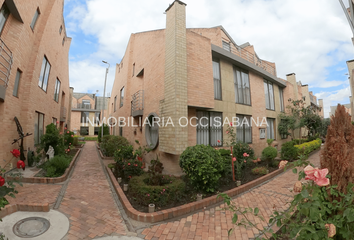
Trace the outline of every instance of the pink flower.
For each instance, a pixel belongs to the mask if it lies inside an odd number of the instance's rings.
[[[127,164],[130,166],[130,163]]]
[[[163,192],[165,192],[165,189],[163,189]]]
[[[234,163],[236,161],[236,157],[234,157],[232,159]]]
[[[229,131],[226,131],[226,134],[229,134]]]
[[[67,130],[67,127],[63,128],[66,130]]]
[[[70,136],[73,137],[73,135]]]
[[[57,125],[59,122],[60,121],[56,121]]]
[[[69,134],[69,131],[66,132]]]
[[[140,168],[143,169],[143,167]]]
[[[306,175],[305,180],[312,180],[319,186],[325,186],[329,185],[330,182],[328,178],[326,178],[327,173],[328,175],[328,170],[327,168],[321,169],[311,167],[313,166],[308,165],[304,170],[304,171]]]
[[[244,163],[246,163],[246,160],[244,160]]]
[[[304,171],[306,175],[305,180],[313,180],[314,182],[315,178],[314,174],[316,170],[316,169],[309,165],[308,166],[304,168]]]
[[[68,153],[70,150],[71,149],[68,149]]]
[[[231,128],[233,125],[231,122],[230,124]]]
[[[62,134],[62,132],[58,133],[61,134]]]
[[[218,140],[216,141],[219,143],[222,141]]]
[[[242,155],[245,157],[249,157],[249,154],[245,153]]]
[[[148,198],[150,195],[151,194],[147,194]]]

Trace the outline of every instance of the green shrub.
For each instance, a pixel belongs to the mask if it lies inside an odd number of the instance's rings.
[[[139,176],[144,173],[141,161],[135,159],[131,159],[129,160],[125,160],[123,163],[123,167],[122,171],[123,173],[123,177],[125,180],[129,180],[134,176]]]
[[[189,147],[181,154],[179,164],[190,180],[196,189],[201,191],[208,192],[214,192],[222,173],[224,169],[223,160],[219,152],[210,146],[200,145]]]
[[[185,184],[182,180],[172,176],[163,175],[165,180],[162,186],[158,186],[148,185],[149,175],[145,174],[143,175],[134,177],[130,180],[129,185],[129,193],[135,200],[139,204],[146,206],[151,203],[153,203],[158,207],[162,207],[174,202],[178,201],[185,191]]]
[[[98,137],[84,137],[84,141],[98,141]]]
[[[316,139],[316,140],[309,142],[304,143],[300,145],[295,145],[295,146],[298,150],[300,154],[308,155],[311,152],[321,147],[322,141],[321,139]]]
[[[65,148],[70,148],[68,147],[73,146],[74,140],[73,135],[74,137],[74,133],[68,130],[65,130],[64,135],[64,144]]]
[[[222,158],[223,168],[224,168],[221,174],[223,175],[221,176],[230,176],[232,174],[231,159],[231,151],[229,150],[224,149],[220,149],[218,150]]]
[[[295,147],[293,141],[290,141],[283,144],[282,143],[281,152],[281,157],[282,159],[292,161],[297,159],[298,155],[298,148]]]
[[[314,136],[310,136],[307,138],[307,142],[310,142],[315,140],[319,138],[320,136],[319,132],[318,134],[317,132]]]
[[[249,154],[249,158],[252,159],[254,158],[254,150],[246,143],[241,142],[237,142],[237,143],[233,145],[233,156],[237,158],[237,159],[241,159],[242,158],[244,153],[245,153]]]
[[[107,124],[103,124],[103,136],[111,134],[109,132],[109,126]],[[101,140],[101,137],[102,127],[100,127],[98,133],[98,141],[100,144]]]
[[[104,136],[100,145],[102,151],[105,156],[109,157],[113,157],[116,150],[120,149],[124,146],[128,146],[129,144],[128,140],[125,138],[121,136],[105,135],[107,136]]]
[[[162,172],[164,168],[162,162],[159,161],[158,157],[158,155],[156,160],[151,160],[148,172],[149,176],[148,183],[150,185],[162,185],[163,181],[164,181],[163,177]]]
[[[274,168],[278,168],[280,161],[278,160],[273,160],[270,164],[269,166]]]
[[[271,146],[272,142],[273,144],[274,139],[267,139],[267,142],[268,146]]]
[[[262,158],[266,160],[267,162],[268,160],[268,163],[272,162],[275,158],[276,156],[277,158],[277,153],[278,153],[276,148],[269,146],[265,148],[262,152]]]
[[[65,149],[64,143],[62,135],[60,135],[59,131],[56,126],[52,123],[46,126],[46,133],[41,136],[41,140],[37,147],[37,153],[39,153],[43,150],[45,154],[48,150],[50,145],[51,146],[52,146],[56,155],[60,155],[65,153],[64,149]]]
[[[307,139],[294,139],[292,140],[294,144],[294,145],[298,145],[303,143],[308,142]]]
[[[115,161],[117,162],[121,162],[125,160],[132,159],[134,158],[133,150],[134,150],[132,145],[119,145],[114,153]]]
[[[74,146],[78,146],[79,144],[79,137],[78,136],[74,136],[73,139],[73,144]]]
[[[42,167],[46,172],[46,177],[58,177],[64,174],[66,169],[69,167],[71,161],[68,157],[63,155],[59,155],[54,157],[43,164]]]
[[[258,175],[266,175],[268,173],[268,169],[265,167],[257,167],[255,168],[254,168],[251,170],[253,174]]]

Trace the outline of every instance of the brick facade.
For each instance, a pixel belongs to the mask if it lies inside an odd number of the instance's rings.
[[[12,145],[13,140],[19,137],[14,119],[15,115],[19,120],[25,133],[34,133],[35,118],[36,112],[44,114],[44,132],[46,125],[52,123],[54,118],[61,122],[59,125],[63,130],[65,124],[70,125],[68,115],[70,104],[68,60],[68,56],[71,40],[66,34],[63,13],[64,0],[47,0],[15,1],[11,0],[7,3],[13,2],[15,7],[11,6],[9,16],[0,35],[1,40],[8,46],[12,53],[13,60],[4,102],[0,102],[0,124],[3,130],[0,136],[0,166],[10,168],[15,161],[10,152],[13,148],[18,148],[18,144]],[[51,66],[48,79],[46,91],[39,87],[39,79],[44,56],[46,57]],[[24,150],[34,150],[34,135],[24,138]],[[18,91],[18,97],[13,96],[13,92],[17,71],[22,72],[20,79]],[[54,94],[57,78],[61,83],[59,94],[59,102],[54,101]],[[37,9],[40,13],[33,30],[30,25]],[[0,0],[0,6],[3,6],[5,0]],[[1,81],[0,85],[4,85]]]
[[[254,47],[248,43],[240,46],[234,52],[223,50],[223,41],[235,45],[231,37],[222,26],[211,28],[199,28],[185,29],[185,4],[179,1],[174,1],[166,11],[166,29],[137,33],[131,35],[125,54],[120,64],[116,65],[116,74],[109,106],[110,116],[117,118],[121,117],[132,118],[134,123],[138,123],[140,117],[142,121],[152,113],[165,118],[165,126],[168,117],[171,117],[175,127],[159,127],[159,143],[156,149],[145,156],[145,161],[148,162],[158,156],[163,163],[166,172],[174,174],[182,174],[178,162],[179,156],[187,146],[193,146],[197,144],[197,130],[195,126],[196,122],[197,111],[209,111],[222,113],[223,119],[227,118],[231,120],[238,114],[251,116],[255,119],[271,118],[275,119],[275,146],[280,150],[281,144],[289,139],[282,139],[277,130],[277,126],[280,120],[280,90],[283,90],[284,109],[288,103],[288,98],[301,99],[303,95],[309,95],[308,89],[303,89],[300,83],[296,81],[295,74],[289,74],[286,81],[276,76],[276,64],[259,59],[255,52]],[[247,71],[249,77],[251,101],[251,105],[235,104],[234,66]],[[134,147],[138,147],[136,140],[143,146],[147,144],[146,137],[147,127],[135,127],[129,126],[123,127],[123,134]],[[260,139],[260,128],[266,128],[266,124],[260,127],[252,126],[252,145],[258,157],[267,145],[266,138]],[[221,100],[214,100],[213,59],[218,59],[220,66],[221,90]],[[273,82],[275,110],[266,110],[264,79]],[[143,114],[135,116],[131,108],[135,92],[144,90],[144,97]],[[124,87],[125,93],[122,107],[113,108],[115,96],[120,100],[120,90]],[[179,117],[185,117],[192,119],[191,124],[186,127],[177,126]],[[223,130],[224,142],[226,139],[226,126]],[[115,135],[119,134],[116,127]]]

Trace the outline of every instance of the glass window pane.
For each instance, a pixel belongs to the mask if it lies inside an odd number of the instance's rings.
[[[15,80],[13,92],[13,96],[19,97],[18,96],[18,91],[19,85],[21,74],[21,73],[18,69],[17,71]]]
[[[42,63],[40,75],[39,80],[38,86],[42,88],[43,83],[43,79],[45,71],[46,62],[47,62],[46,58],[44,56]]]
[[[244,100],[244,104],[248,104],[249,105],[251,104],[250,99],[250,87],[248,73],[242,72],[243,91]]]
[[[201,111],[197,111],[197,144],[209,145],[209,116],[208,112]]]
[[[39,10],[37,9],[33,18],[30,27],[31,25],[32,30],[33,30],[38,18],[39,14]]]
[[[233,70],[234,74],[234,84],[235,98],[235,102],[238,103],[238,94],[237,79],[237,70],[235,69]]]
[[[270,108],[271,110],[275,110],[274,101],[274,95],[273,84],[268,82],[269,90]]]
[[[221,86],[220,73],[220,69],[219,62],[213,60],[213,69],[214,87],[214,98],[217,99],[221,99]]]
[[[268,85],[266,81],[264,83],[265,100],[266,102],[266,109],[269,109],[270,107],[269,98],[268,89]]]
[[[210,112],[210,145],[213,146],[222,146],[222,114],[220,113],[214,112]],[[220,140],[220,143],[217,141]]]
[[[279,89],[280,103],[280,109],[281,111],[285,111],[284,106],[283,91],[283,89]]]
[[[45,92],[47,89],[47,85],[50,71],[51,65],[50,66],[49,62],[46,62],[45,74],[44,77],[43,82],[43,86],[42,88]]]
[[[7,5],[4,3],[0,11],[0,33],[1,33],[4,27],[6,21],[9,15],[9,11]]]
[[[34,119],[35,120],[34,127],[34,140],[35,144],[38,144],[39,143],[38,132],[38,128],[39,124],[38,122],[39,118],[38,114],[39,116],[38,112],[35,112]]]
[[[242,76],[240,71],[237,71],[237,77],[238,93],[238,103],[244,103],[243,98],[243,93],[242,86],[243,88],[242,80]]]

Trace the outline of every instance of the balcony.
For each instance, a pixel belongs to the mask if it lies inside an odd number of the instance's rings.
[[[4,102],[10,74],[13,61],[12,51],[8,48],[1,38],[0,39],[0,102]]]
[[[310,100],[311,103],[317,106],[317,103],[314,98],[311,94],[309,94]]]
[[[62,122],[66,122],[67,111],[66,107],[62,106],[61,108],[60,115],[60,121]]]
[[[134,117],[138,116],[142,116],[143,115],[144,103],[144,92],[143,90],[139,90],[134,94],[132,95],[131,108],[131,115]]]
[[[92,109],[92,105],[87,103],[77,103],[75,106],[75,104],[71,107],[74,109]]]
[[[272,75],[276,77],[276,71],[275,67],[264,61],[257,56],[257,55],[250,52],[245,49],[236,47],[232,44],[230,43],[229,45],[225,46],[223,46],[224,49],[231,52],[232,53],[261,68],[266,71]],[[229,40],[224,38],[223,37],[223,42],[229,42]]]

